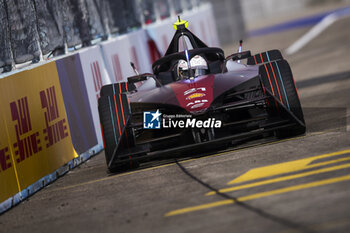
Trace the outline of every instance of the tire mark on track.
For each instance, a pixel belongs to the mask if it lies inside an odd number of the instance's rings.
[[[250,205],[244,202],[242,202],[236,197],[229,195],[228,194],[219,192],[219,190],[207,183],[203,181],[194,175],[185,168],[181,163],[176,160],[176,165],[180,168],[183,173],[203,186],[214,192],[215,192],[220,196],[226,199],[231,200],[239,206],[260,216],[264,218],[280,224],[287,227],[302,233],[315,233],[317,232],[313,230],[306,226],[304,226],[300,224],[277,216],[267,212],[263,210]]]
[[[205,156],[198,156],[196,159],[194,155],[192,158],[187,157],[188,158],[181,160],[177,160],[181,163],[186,163],[198,160],[211,158],[215,157],[229,154],[264,146],[272,145],[289,141],[299,140],[328,133],[335,129],[330,130],[322,132],[308,134],[303,136],[285,139],[276,141],[277,140],[273,140],[263,143],[258,143],[251,145],[246,145],[237,148],[225,150],[219,153],[209,155]],[[152,167],[143,168],[125,173],[121,173],[101,178],[67,186],[55,188],[51,190],[45,190],[51,192],[66,190],[96,183],[111,180],[117,178],[149,171],[161,168],[168,167],[176,165],[176,163],[173,159],[174,162],[169,163]]]

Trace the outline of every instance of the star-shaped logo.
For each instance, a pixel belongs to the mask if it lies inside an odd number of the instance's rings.
[[[162,114],[159,112],[159,108],[156,112],[151,114],[153,117],[151,121],[152,122],[156,120],[160,121],[159,120],[159,118]]]

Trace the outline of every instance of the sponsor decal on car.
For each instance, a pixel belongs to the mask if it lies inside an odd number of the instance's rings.
[[[184,92],[185,97],[186,96],[195,92],[200,92],[198,91],[206,92],[206,88],[204,87],[200,87],[202,88],[193,88],[188,90]]]
[[[203,97],[206,95],[203,93],[195,93],[191,95],[186,98],[188,100],[199,98]]]
[[[186,107],[190,107],[191,105],[191,109],[197,108],[203,106],[205,102],[206,103],[210,102],[207,100],[206,100],[196,100],[196,101],[188,103],[186,106]]]

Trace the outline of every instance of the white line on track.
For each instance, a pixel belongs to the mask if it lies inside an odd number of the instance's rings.
[[[335,22],[341,18],[343,17],[336,13],[332,13],[324,18],[309,31],[303,36],[286,49],[286,54],[291,55],[297,52],[319,35],[330,26]]]

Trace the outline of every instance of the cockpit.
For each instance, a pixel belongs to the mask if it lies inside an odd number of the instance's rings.
[[[177,78],[180,79],[185,79],[189,77],[193,77],[196,78],[196,77],[208,74],[208,66],[206,61],[202,56],[198,55],[195,55],[190,61],[190,65],[188,65],[188,62],[184,60],[180,59],[175,67],[176,69]]]

